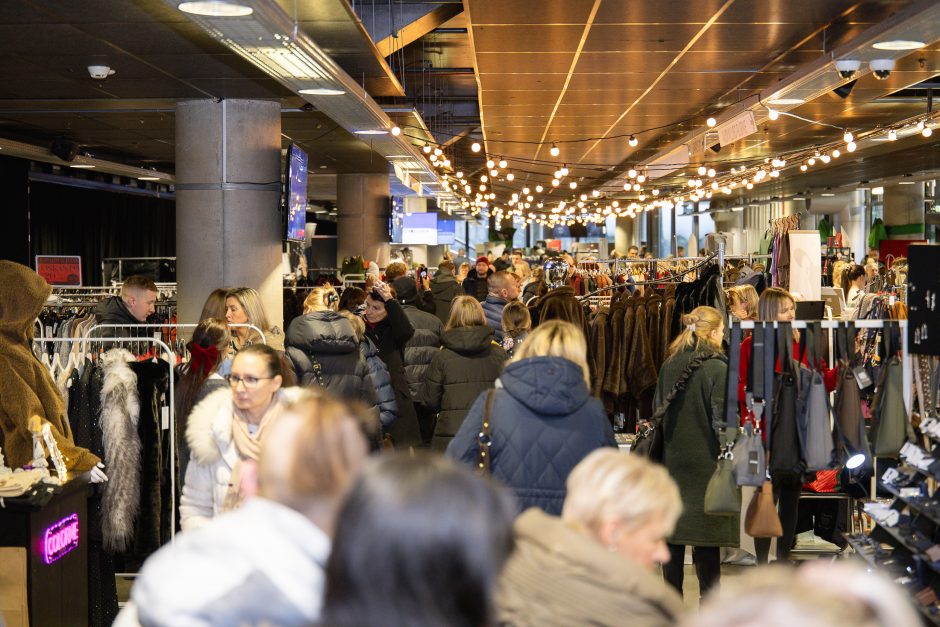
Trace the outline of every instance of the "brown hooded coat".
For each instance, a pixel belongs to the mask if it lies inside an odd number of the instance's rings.
[[[0,261],[0,428],[3,452],[10,467],[18,468],[32,461],[32,437],[28,427],[30,416],[37,415],[51,424],[53,436],[63,456],[68,470],[77,473],[88,471],[101,460],[87,450],[76,446],[66,415],[63,401],[50,374],[31,351],[34,323],[51,291],[46,281],[28,267],[8,261]]]

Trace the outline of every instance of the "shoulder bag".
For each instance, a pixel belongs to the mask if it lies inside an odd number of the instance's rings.
[[[726,400],[725,423],[720,439],[722,450],[719,456],[716,468],[708,482],[704,498],[704,512],[709,515],[718,516],[733,516],[741,513],[741,494],[736,478],[735,457],[733,451],[734,441],[738,428],[737,412],[733,409],[737,396],[737,387],[735,383],[738,377],[737,368],[733,368],[729,365],[727,375],[726,388],[728,396]],[[732,326],[729,360],[737,363],[734,354],[740,343],[740,325],[736,322]]]
[[[491,388],[486,393],[481,429],[478,439],[479,448],[478,467],[479,474],[484,475],[489,475],[491,471],[491,457],[490,453],[492,440],[491,433],[491,425],[493,398],[495,394],[495,390]]]
[[[780,375],[775,380],[774,403],[774,420],[769,429],[769,447],[770,453],[768,466],[773,480],[784,479],[801,480],[804,470],[796,421],[796,410],[799,381],[792,353],[792,330],[789,323],[779,322],[777,326],[777,354],[780,366]]]
[[[897,331],[896,323],[886,322],[883,334],[884,346],[884,361],[879,373],[879,377],[873,402],[874,412],[874,455],[878,457],[897,459],[900,449],[907,440],[911,429],[903,396],[903,370],[901,360],[897,353],[897,342],[895,338]]]
[[[749,381],[748,389],[757,391],[758,405],[753,404],[754,393],[747,393],[747,403],[754,413],[756,422],[745,424],[743,432],[739,436],[733,450],[734,471],[737,485],[759,487],[766,478],[765,452],[762,440],[761,421],[764,407],[763,372],[763,361],[753,359],[755,355],[763,353],[762,345],[756,354],[753,349],[754,345],[752,340],[752,364],[757,363],[761,366],[755,369],[761,376]],[[741,335],[740,325],[734,322],[731,329],[731,341],[729,351],[729,373],[726,394],[726,421],[728,430],[737,420],[738,396],[737,383],[739,372],[740,351]],[[759,388],[753,386],[756,381],[762,382]],[[760,333],[760,343],[763,344],[763,333]]]
[[[834,466],[836,452],[833,437],[831,408],[829,402],[829,396],[822,376],[821,331],[819,324],[809,322],[800,341],[801,351],[805,345],[809,368],[800,368],[800,386],[797,402],[797,432],[799,437],[801,454],[807,471],[825,470]]]

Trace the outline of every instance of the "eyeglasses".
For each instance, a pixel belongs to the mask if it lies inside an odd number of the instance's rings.
[[[243,383],[246,389],[255,389],[261,381],[273,379],[274,377],[260,377],[247,376],[243,377],[229,374],[231,375],[225,375],[225,379],[231,388],[237,388],[240,383]]]

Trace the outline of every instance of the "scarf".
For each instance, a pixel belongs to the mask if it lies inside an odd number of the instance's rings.
[[[249,460],[258,462],[263,448],[269,425],[282,413],[283,407],[276,394],[258,426],[258,429],[254,435],[250,434],[248,428],[248,420],[241,410],[234,408],[234,418],[232,424],[233,441],[238,455],[238,460],[233,468],[228,490],[225,497],[222,511],[229,511],[238,508],[247,497],[251,495],[251,486],[244,485],[249,474],[245,469],[244,461]]]

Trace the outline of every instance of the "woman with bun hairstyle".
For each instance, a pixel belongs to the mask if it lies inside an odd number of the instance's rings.
[[[841,285],[845,299],[846,311],[843,317],[847,319],[855,317],[855,313],[861,303],[863,297],[865,292],[864,290],[867,280],[866,269],[862,266],[857,264],[853,264],[844,271],[841,277]]]
[[[728,373],[727,361],[721,349],[724,329],[724,315],[712,307],[702,306],[682,316],[683,330],[670,346],[669,355],[660,372],[653,404],[661,417],[664,440],[664,465],[681,489],[683,508],[674,532],[668,542],[671,558],[663,568],[666,581],[682,595],[686,546],[690,546],[702,597],[720,581],[720,547],[738,548],[739,544],[739,516],[708,516],[704,509],[705,491],[723,444],[725,392]]]

